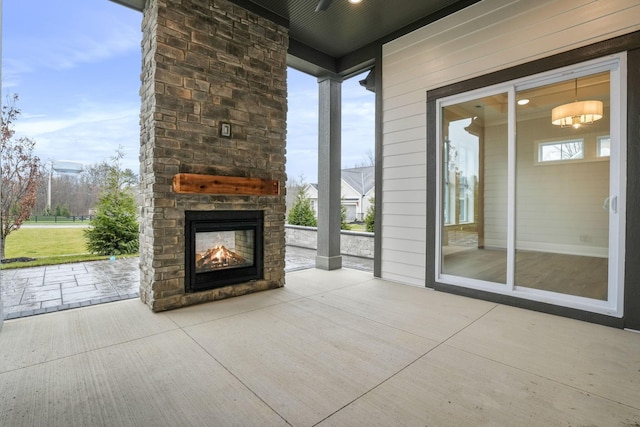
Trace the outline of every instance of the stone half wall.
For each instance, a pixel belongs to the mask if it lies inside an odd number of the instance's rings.
[[[286,88],[286,56],[288,44],[288,30],[224,0],[149,0],[144,13],[143,26],[143,49],[141,135],[141,176],[142,190],[140,258],[141,270],[140,298],[155,312],[282,286],[284,282],[285,232],[285,146],[287,97]],[[185,210],[264,210],[264,279],[196,293],[185,293]],[[176,194],[172,188],[172,178],[179,173],[189,173],[278,180],[282,195],[262,196],[195,194]],[[223,137],[220,132],[222,122],[231,125],[231,137]]]
[[[370,259],[374,259],[374,233],[354,231],[341,230],[340,239],[340,254],[345,255]],[[310,227],[285,224],[286,245],[317,250],[317,227]]]

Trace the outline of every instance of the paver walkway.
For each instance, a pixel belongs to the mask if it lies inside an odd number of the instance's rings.
[[[0,285],[5,319],[23,317],[139,297],[139,257],[105,261],[99,261],[5,270],[1,270]],[[315,267],[316,250],[312,250],[288,246],[286,252],[285,271],[294,271]],[[368,271],[373,271],[373,260],[343,256],[343,263],[345,267]]]
[[[138,257],[105,261],[98,261],[6,270],[2,270],[1,287],[5,318],[9,319],[51,312],[137,297],[139,284]]]

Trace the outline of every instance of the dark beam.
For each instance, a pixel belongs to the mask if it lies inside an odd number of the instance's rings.
[[[292,67],[311,74],[318,77],[337,74],[337,68],[336,59],[324,53],[310,47],[290,37],[288,52],[289,57],[288,64]],[[311,72],[313,69],[314,73]]]

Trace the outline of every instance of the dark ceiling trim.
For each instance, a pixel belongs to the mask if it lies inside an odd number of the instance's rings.
[[[296,57],[306,62],[308,62],[332,74],[337,74],[337,66],[336,59],[331,56],[310,47],[290,37],[289,42],[288,54]]]
[[[374,42],[367,45],[342,57],[337,60],[337,72],[341,74],[353,74],[353,71],[359,69],[367,68],[367,65],[375,61],[377,49],[383,44],[378,42]]]

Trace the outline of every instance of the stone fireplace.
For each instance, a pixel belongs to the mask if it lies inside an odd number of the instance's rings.
[[[185,241],[186,245],[185,264],[185,292],[195,292],[218,288],[229,285],[263,279],[263,211],[185,211]]]
[[[287,29],[225,0],[148,0],[144,10],[141,131],[141,182],[143,202],[140,213],[140,260],[141,276],[140,297],[154,312],[284,286],[285,210],[286,60],[288,41]],[[195,233],[202,232],[203,245],[222,246],[235,253],[236,261],[222,261],[213,253],[204,268],[214,271],[200,271],[187,257],[197,257],[195,247],[192,254],[188,221],[212,213],[222,214],[223,221],[259,213],[262,227],[249,233],[239,230],[215,230],[215,224],[197,225]],[[175,184],[176,176],[208,176],[213,183],[227,177],[233,184],[218,186],[195,186],[186,191]],[[238,180],[256,180],[273,183],[274,191],[238,191]],[[242,241],[244,237],[262,249],[250,256]],[[252,266],[234,267],[228,263],[245,261]],[[200,275],[200,283],[192,284],[191,279]],[[208,242],[219,238],[232,243]],[[255,273],[245,275],[247,268]]]

